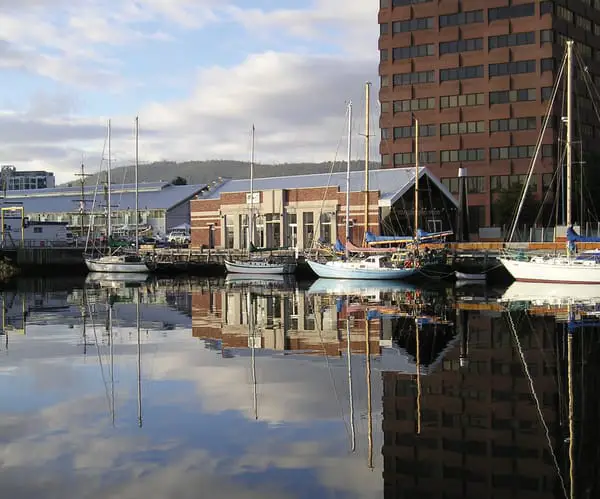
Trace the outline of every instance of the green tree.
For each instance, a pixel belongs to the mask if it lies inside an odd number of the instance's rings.
[[[184,178],[180,176],[176,176],[171,182],[172,185],[187,185],[187,179]]]
[[[511,226],[522,194],[522,185],[518,184],[514,184],[499,192],[493,202],[492,210],[493,212],[493,223],[497,226]],[[541,203],[535,197],[533,192],[529,191],[526,195],[518,221],[519,225],[533,225],[538,217],[540,211]]]

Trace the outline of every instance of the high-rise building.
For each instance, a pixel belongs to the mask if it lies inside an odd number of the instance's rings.
[[[41,171],[11,171],[9,175],[6,176],[7,186],[7,190],[23,190],[38,189],[55,188],[55,177],[53,172]]]
[[[588,69],[590,82],[600,83],[600,0],[410,0],[380,0],[379,25],[381,128],[380,153],[383,167],[404,167],[414,163],[414,118],[419,122],[419,162],[428,167],[455,193],[458,189],[458,167],[467,167],[471,229],[488,225],[501,225],[503,220],[493,203],[501,191],[524,182],[541,131],[567,39],[574,39],[576,58]],[[559,116],[564,112],[561,96],[543,139],[531,187],[539,198],[557,184],[553,180],[560,144],[559,136],[564,134]],[[580,163],[584,155],[578,151],[599,151],[600,122],[589,97],[584,77],[579,73],[574,107],[577,144],[574,161]]]

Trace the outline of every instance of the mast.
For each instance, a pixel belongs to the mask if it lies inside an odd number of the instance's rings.
[[[251,134],[251,147],[250,170],[250,205],[248,225],[248,254],[250,254],[250,250],[253,243],[254,237],[254,191],[253,187],[254,175],[255,147],[255,127],[253,123]]]
[[[418,190],[419,168],[419,122],[417,118],[415,118],[415,145],[414,149],[415,157],[415,177],[414,200],[414,206],[415,210],[414,217],[414,237],[417,241],[418,227],[418,217],[419,203]]]
[[[107,179],[107,239],[109,247],[109,254],[110,252],[110,242],[112,231],[112,227],[111,200],[111,147],[111,121],[109,118],[108,123],[108,156]]]
[[[352,102],[349,100],[348,107],[348,122],[347,155],[346,189],[346,213],[345,235],[346,239],[345,250],[345,256],[347,260],[349,257],[348,243],[350,240],[350,178],[351,156],[351,145],[352,123]]]
[[[351,449],[354,453],[356,447],[355,440],[355,431],[354,408],[352,380],[351,355],[351,346],[350,323],[349,316],[346,317],[347,341],[347,351],[348,373],[348,387],[349,391],[350,411],[351,440]],[[349,298],[347,295],[346,300],[346,307],[350,306],[349,305]]]
[[[370,149],[370,94],[371,82],[366,82],[365,87],[365,196],[364,219],[364,242],[366,246],[366,236],[369,229],[369,223],[368,219],[369,211],[369,171]]]
[[[139,117],[136,116],[135,121],[135,245],[136,253],[140,252],[139,251],[139,190],[138,186],[139,162]]]
[[[367,384],[367,413],[368,435],[368,467],[373,470],[373,443],[372,420],[372,401],[371,378],[370,340],[370,323],[367,316],[365,323],[366,370]]]
[[[572,100],[572,63],[573,41],[569,39],[566,43],[567,47],[567,111],[566,134],[566,223],[567,227],[572,226],[571,200],[572,180]],[[569,246],[567,246],[567,254],[570,254]]]
[[[140,291],[138,287],[137,291],[136,302],[136,316],[137,338],[137,392],[138,414],[138,427],[142,428],[143,424],[142,415],[142,396],[141,373],[141,338],[140,315]]]

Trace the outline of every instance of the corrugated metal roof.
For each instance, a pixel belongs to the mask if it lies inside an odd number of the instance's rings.
[[[4,205],[10,205],[14,204],[23,205],[25,213],[52,213],[75,212],[79,211],[79,203],[81,196],[80,188],[63,188],[53,189],[42,189],[30,191],[7,191],[7,195]],[[206,188],[206,184],[174,186],[166,182],[155,182],[151,183],[140,183],[139,188],[139,209],[170,209],[192,198]],[[118,186],[113,185],[111,192],[112,204],[115,210],[123,209],[135,209],[135,187],[132,183]],[[86,188],[86,210],[91,210],[95,187]],[[99,211],[104,203],[103,190],[99,188],[96,198],[96,206]]]
[[[346,192],[346,172],[331,173],[261,178],[254,179],[254,191],[327,187],[339,188],[341,192]],[[369,171],[369,190],[375,190],[380,192],[380,205],[387,206],[392,204],[414,186],[414,167],[373,170]],[[250,179],[237,179],[226,181],[214,190],[204,195],[201,199],[218,199],[222,193],[250,192]],[[350,192],[360,192],[364,190],[364,172],[353,170],[350,174]],[[452,195],[442,183],[425,167],[420,167],[419,172],[420,177],[427,175],[441,191],[456,205],[459,205]]]

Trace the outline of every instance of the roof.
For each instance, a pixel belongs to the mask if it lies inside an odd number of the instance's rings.
[[[75,212],[79,210],[81,195],[81,188],[73,187],[59,187],[53,188],[21,191],[15,190],[6,192],[5,205],[23,205],[25,213],[54,213]],[[151,182],[139,184],[139,209],[171,209],[191,199],[207,187],[205,184],[189,185],[173,185],[167,182]],[[111,202],[115,210],[133,209],[135,205],[135,184],[116,185],[112,184],[111,193]],[[85,186],[86,210],[91,210],[96,186]],[[100,210],[100,205],[104,205],[103,188],[99,187],[96,196],[96,206]]]
[[[253,189],[257,191],[290,189],[300,189],[326,187],[339,188],[340,192],[346,192],[346,171],[342,172],[260,178],[253,179]],[[369,190],[380,191],[379,206],[391,206],[401,197],[414,186],[414,167],[409,168],[399,168],[372,170],[369,173]],[[218,199],[224,193],[250,192],[250,179],[225,180],[219,187],[218,187],[202,196],[202,199]],[[425,167],[419,167],[419,179],[426,175],[454,205],[458,207],[458,202],[444,185]],[[362,192],[364,188],[364,171],[351,171],[350,176],[350,192]]]

